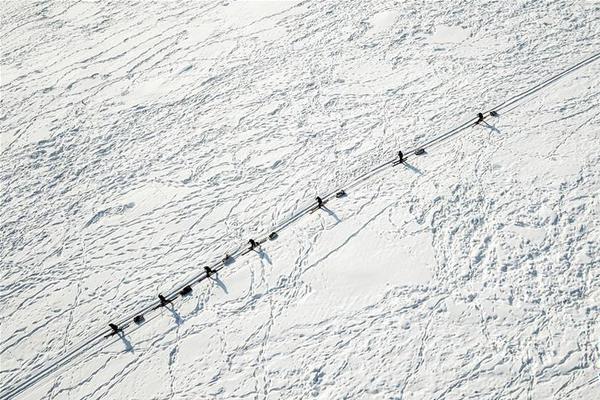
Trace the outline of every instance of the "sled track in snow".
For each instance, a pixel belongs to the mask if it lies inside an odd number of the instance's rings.
[[[0,393],[0,400],[6,400],[17,396],[74,359],[79,355],[112,338],[116,337],[110,329],[103,329],[96,335],[81,343],[37,370],[30,373],[17,383]],[[494,107],[482,113],[484,117],[489,117],[491,112],[499,112],[503,110],[507,113],[517,107],[507,108],[544,89],[555,82],[572,73],[600,59],[600,51],[532,87],[508,99]],[[429,149],[452,138],[468,129],[477,125],[478,118],[475,117],[444,133],[433,138],[419,146],[406,152],[404,160],[414,157],[419,149]],[[336,197],[337,193],[354,188],[365,181],[388,168],[399,165],[397,158],[385,162],[360,175],[345,185],[320,197],[325,202]],[[277,237],[269,236],[273,233],[277,234],[304,216],[317,209],[316,203],[312,202],[255,239],[259,245]],[[152,318],[147,318],[147,316],[161,307],[160,303],[156,302],[148,305],[134,314],[113,321],[118,327],[124,330],[137,328],[133,320],[135,316],[142,315],[146,317],[145,323],[158,316],[157,312]],[[236,258],[252,252],[255,248],[248,248],[240,244],[236,249],[227,254],[224,259],[214,262],[210,267],[215,273],[234,262]],[[185,288],[193,286],[209,278],[205,271],[192,277],[180,284],[164,295],[170,301],[185,295],[180,292]]]

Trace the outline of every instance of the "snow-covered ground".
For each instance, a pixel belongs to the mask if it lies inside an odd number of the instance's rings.
[[[1,399],[13,388],[119,318],[137,311],[259,233],[264,233],[312,201],[396,155],[397,150],[414,148],[518,93],[600,51],[600,1],[340,2],[176,1],[104,2],[4,2],[0,7],[0,199]],[[487,126],[475,126],[409,160],[409,164],[387,169],[327,204],[328,210],[305,215],[273,241],[222,269],[217,278],[194,286],[193,294],[147,320],[145,324],[89,348],[19,394],[18,398],[87,399],[342,399],[506,399],[596,399],[600,397],[600,64],[597,60],[506,109]]]

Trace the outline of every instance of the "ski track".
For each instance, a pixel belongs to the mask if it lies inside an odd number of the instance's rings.
[[[5,389],[119,318],[134,312],[248,239],[290,216],[310,199],[360,175],[397,153],[428,141],[479,111],[510,97],[600,50],[600,2],[548,2],[424,3],[364,2],[30,2],[5,1],[1,14],[0,201],[1,318],[0,377]],[[592,63],[518,103],[485,125],[466,130],[421,157],[370,178],[341,199],[332,199],[325,210],[306,215],[279,236],[194,288],[194,293],[137,328],[79,355],[21,398],[142,399],[391,398],[590,399],[600,396],[599,262],[600,63]]]

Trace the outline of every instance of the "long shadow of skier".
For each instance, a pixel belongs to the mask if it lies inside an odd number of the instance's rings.
[[[423,172],[414,166],[405,161],[404,160],[403,164],[406,168],[419,175],[423,175]]]
[[[501,133],[499,129],[498,129],[493,125],[489,124],[487,121],[483,121],[481,122],[482,126],[483,126],[489,129],[491,133],[496,133],[500,134]]]
[[[271,260],[267,253],[261,248],[257,252],[261,258],[262,259],[264,259],[268,264],[272,265],[272,261]]]
[[[133,353],[134,351],[133,347],[131,343],[126,337],[123,331],[121,331],[117,333],[118,337],[122,340],[125,346],[125,347],[124,351]]]
[[[213,279],[218,286],[226,293],[224,294],[228,294],[228,291],[226,286],[223,281],[219,278],[218,274],[215,274]]]
[[[321,209],[328,213],[331,216],[336,220],[336,223],[340,223],[341,221],[341,219],[330,209],[324,206],[321,206]]]
[[[172,303],[170,306],[168,305],[163,306],[169,311],[170,311],[175,321],[178,326],[182,324],[184,320],[183,319],[180,315],[175,309],[175,308]]]

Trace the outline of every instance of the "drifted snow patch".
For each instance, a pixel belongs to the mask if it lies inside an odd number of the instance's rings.
[[[373,35],[388,31],[394,24],[398,18],[399,13],[396,11],[389,11],[383,11],[379,13],[374,15],[369,21],[371,28],[369,31],[369,35]]]
[[[135,203],[131,202],[126,204],[108,208],[97,212],[85,225],[86,228],[91,225],[96,223],[102,218],[108,216],[117,215],[121,215],[125,213],[129,209],[133,208],[135,205]]]
[[[459,43],[466,39],[470,36],[469,32],[461,27],[455,26],[438,25],[435,29],[435,31],[429,40],[430,43],[434,43],[438,44],[445,43]]]

